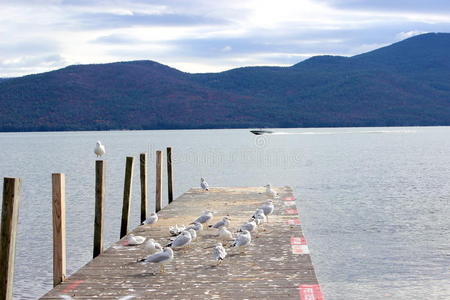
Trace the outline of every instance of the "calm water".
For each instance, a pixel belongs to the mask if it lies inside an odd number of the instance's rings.
[[[94,204],[94,160],[93,147],[98,139],[107,146],[107,200],[105,227],[106,247],[119,238],[124,166],[126,156],[137,156],[142,152],[150,152],[150,193],[154,193],[154,151],[170,146],[174,149],[174,167],[175,195],[179,195],[192,186],[198,186],[200,177],[204,176],[212,186],[260,186],[269,182],[275,185],[292,185],[297,196],[303,227],[308,240],[317,274],[326,299],[450,299],[450,205],[450,127],[410,127],[402,128],[282,129],[280,134],[257,137],[243,130],[75,132],[53,133],[0,133],[0,177],[23,177],[23,189],[20,212],[16,256],[15,299],[36,299],[52,287],[51,172],[66,173],[67,244],[68,273],[74,272],[91,259]],[[138,224],[139,199],[138,172],[135,172],[131,228]]]

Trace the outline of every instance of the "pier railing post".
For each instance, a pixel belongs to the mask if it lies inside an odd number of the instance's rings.
[[[168,183],[167,181],[168,187],[168,203],[170,204],[173,200],[173,186],[172,167],[172,149],[171,147],[167,147],[167,177]]]
[[[147,218],[147,153],[141,153],[140,156],[140,170],[141,202],[141,210],[140,219],[141,223],[145,221]]]
[[[161,210],[162,208],[162,163],[163,165],[162,159],[163,161],[162,152],[160,151],[156,151],[156,175],[155,180],[156,184],[155,193],[155,211],[157,212]]]
[[[105,188],[105,162],[102,160],[97,160],[95,166],[96,179],[95,180],[95,211],[94,230],[93,253],[93,258],[94,258],[103,252],[103,214],[104,210]]]
[[[122,216],[121,227],[120,238],[124,237],[128,231],[128,224],[130,209],[132,185],[133,169],[133,165],[134,157],[127,157],[126,160],[124,187],[123,201]]]
[[[1,221],[1,236],[0,259],[0,299],[11,300],[12,298],[14,271],[16,231],[18,217],[21,183],[21,179],[17,178],[4,178],[3,189],[3,197]]]
[[[66,272],[66,258],[65,235],[65,178],[64,174],[58,173],[54,173],[52,176],[52,197],[53,233],[53,285],[56,286],[65,280]]]

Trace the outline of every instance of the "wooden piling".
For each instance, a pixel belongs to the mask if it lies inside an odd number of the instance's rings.
[[[1,221],[1,228],[0,267],[0,299],[8,300],[12,299],[15,253],[16,229],[18,219],[21,183],[21,179],[17,178],[4,178],[3,191],[3,199]]]
[[[141,210],[140,219],[141,223],[145,221],[147,218],[147,153],[141,153],[140,156],[140,173],[141,195]]]
[[[163,165],[162,159],[163,161],[162,152],[160,151],[156,151],[156,175],[155,180],[156,184],[155,193],[155,211],[157,212],[161,210],[162,208],[162,163]]]
[[[52,176],[52,199],[53,231],[53,285],[56,286],[65,280],[66,272],[66,258],[65,235],[65,175],[61,173],[54,173]]]
[[[94,230],[93,253],[94,258],[103,252],[103,214],[104,210],[105,188],[105,162],[102,160],[97,160],[95,167],[96,176],[95,185],[95,211]]]
[[[167,177],[168,183],[167,181],[168,189],[168,203],[170,204],[173,200],[173,186],[172,167],[172,149],[171,147],[167,147]]]
[[[123,203],[122,214],[121,228],[120,237],[121,238],[127,234],[128,228],[128,224],[130,208],[131,200],[132,183],[133,171],[133,165],[134,157],[127,157],[126,160],[125,176],[124,185]]]

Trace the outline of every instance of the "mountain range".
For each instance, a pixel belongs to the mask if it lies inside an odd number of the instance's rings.
[[[300,127],[450,125],[450,33],[429,33],[412,37],[386,47],[352,57],[334,56],[316,56],[289,67],[244,67],[218,73],[191,74],[151,61],[136,61],[86,65],[74,65],[50,72],[0,80],[0,131],[96,130],[125,129],[181,129],[204,128]]]

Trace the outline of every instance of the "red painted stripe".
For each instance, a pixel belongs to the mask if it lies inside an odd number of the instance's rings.
[[[310,254],[310,253],[309,249],[307,245],[297,245],[293,244],[295,245],[291,245],[292,251],[293,254],[302,255],[306,254]]]
[[[299,285],[299,289],[300,299],[303,300],[322,300],[324,299],[320,289],[320,287],[317,283],[313,285]]]
[[[291,219],[287,221],[287,224],[290,225],[300,225],[301,223],[299,219]]]
[[[289,196],[291,197],[286,197],[282,200],[287,201],[294,201],[297,199],[295,197]]]
[[[75,281],[66,287],[63,291],[63,293],[67,293],[70,292],[80,285],[80,284],[85,281],[83,280],[77,280]]]
[[[306,245],[307,243],[306,239],[303,237],[291,237],[291,244],[294,245]]]
[[[285,206],[296,206],[296,203],[292,201],[285,201],[283,202]]]
[[[298,214],[298,210],[296,209],[286,209],[285,212],[287,214]]]

